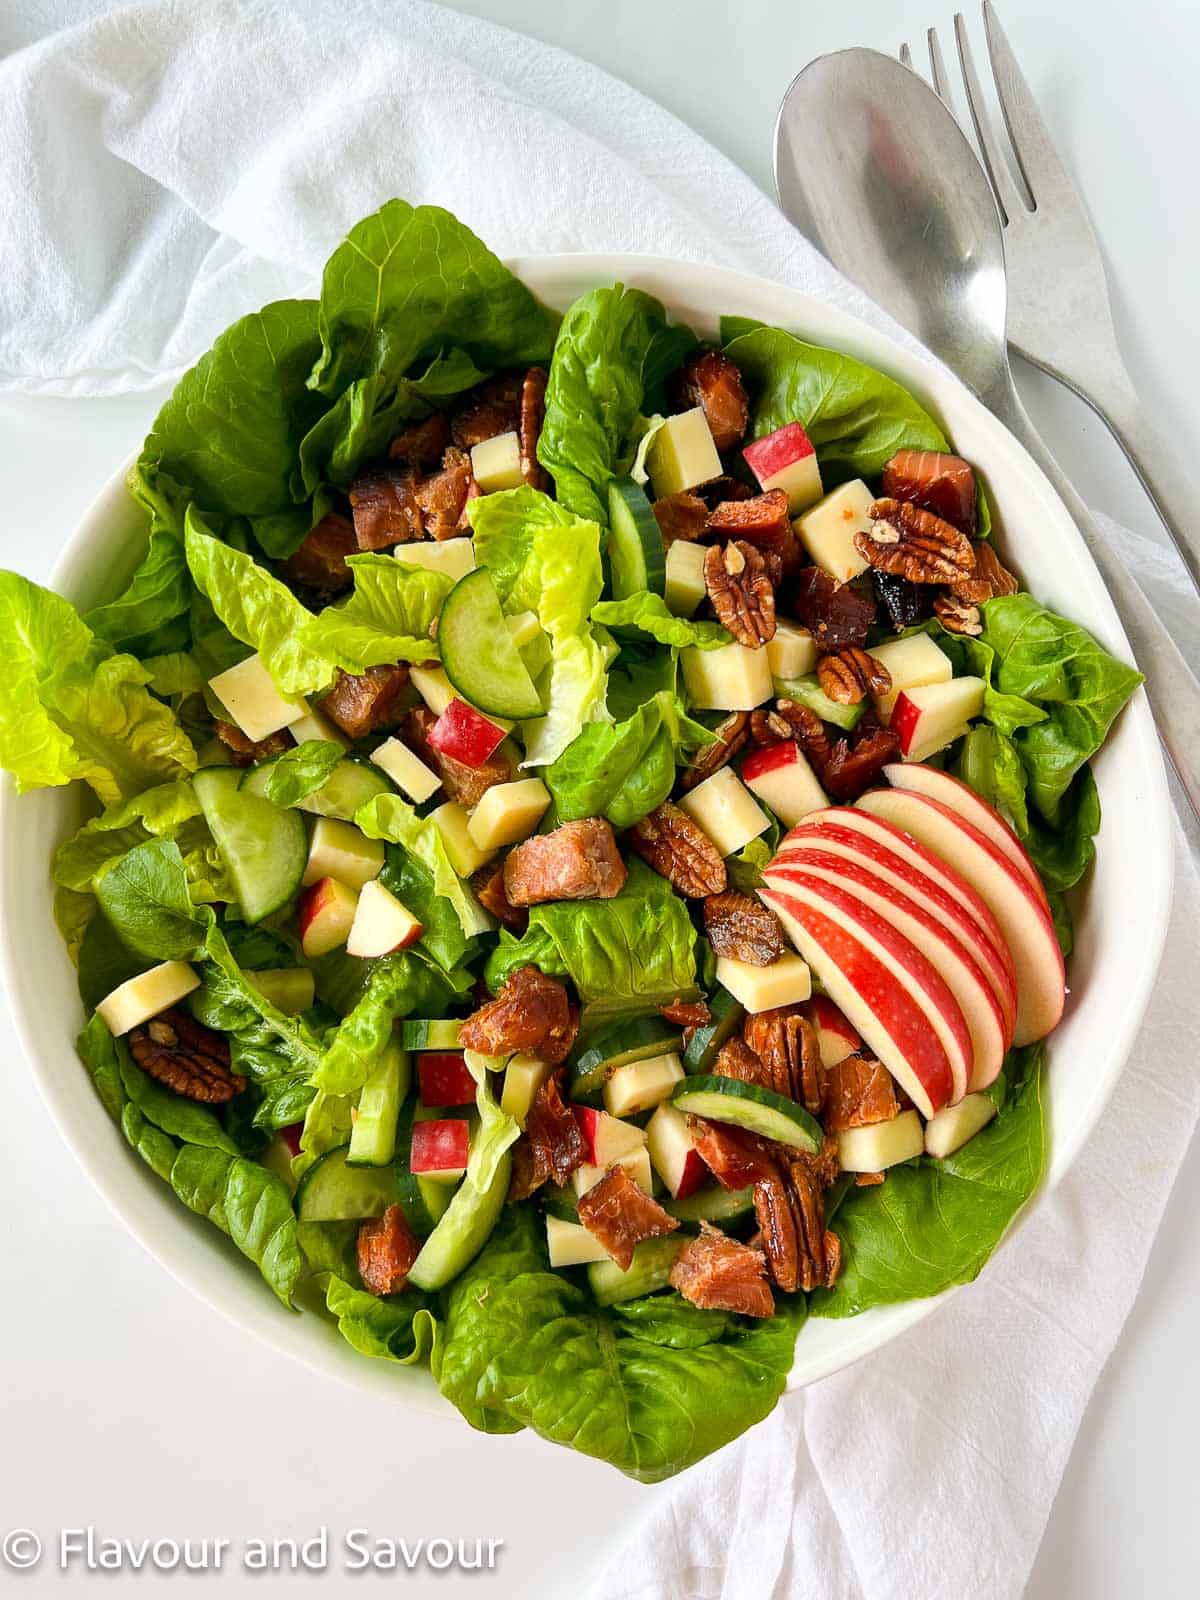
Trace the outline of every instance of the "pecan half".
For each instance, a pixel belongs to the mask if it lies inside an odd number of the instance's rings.
[[[547,477],[537,458],[537,446],[544,420],[547,372],[539,367],[532,367],[525,373],[521,388],[519,430],[521,471],[526,483],[534,489],[543,490],[547,487]]]
[[[627,837],[634,850],[656,871],[669,880],[678,893],[688,898],[701,898],[722,892],[726,888],[727,874],[724,859],[714,843],[692,819],[668,800],[631,827]]]
[[[887,668],[866,650],[860,647],[846,647],[835,653],[823,656],[817,663],[817,677],[823,692],[834,704],[857,705],[870,693],[884,693],[891,687],[891,678]]]
[[[825,1096],[825,1078],[816,1031],[797,1006],[782,1006],[748,1016],[743,1023],[742,1034],[744,1041],[768,1069],[767,1086],[801,1103],[813,1115],[820,1114]]]
[[[812,633],[823,654],[848,646],[863,645],[876,616],[875,600],[850,583],[841,584],[816,566],[803,569],[797,583],[794,605],[796,617]]]
[[[766,966],[782,955],[785,946],[781,924],[772,911],[749,895],[734,891],[727,891],[705,898],[703,910],[705,931],[716,954],[758,966]]]
[[[750,713],[750,738],[756,746],[763,747],[780,743],[792,738],[792,731],[789,722],[775,710],[759,708]]]
[[[983,633],[982,618],[978,603],[957,596],[952,591],[936,595],[933,604],[933,613],[941,625],[949,632],[970,637],[977,637]]]
[[[703,563],[706,589],[717,617],[740,644],[749,648],[758,648],[770,641],[776,633],[775,594],[763,554],[745,540],[734,540],[723,546],[713,545],[707,552]]]
[[[760,1226],[771,1276],[784,1292],[833,1286],[841,1264],[840,1241],[825,1228],[823,1199],[824,1173],[819,1163],[791,1152],[780,1156],[773,1173],[755,1184],[755,1213]]]
[[[830,756],[832,747],[829,736],[821,719],[812,708],[788,699],[780,699],[776,702],[775,711],[789,725],[791,736],[796,739],[807,759],[820,771]]]
[[[953,586],[953,593],[980,605],[990,598],[1018,593],[1020,587],[1018,579],[1002,564],[990,541],[980,540],[973,545],[975,563],[972,578]]]
[[[712,1074],[765,1088],[773,1088],[770,1070],[743,1039],[735,1034],[722,1045],[713,1063]]]
[[[205,1104],[224,1104],[244,1090],[247,1080],[231,1071],[229,1042],[224,1035],[199,1023],[186,1012],[176,1008],[171,1008],[129,1033],[127,1041],[132,1059],[148,1075],[182,1097]]]
[[[714,731],[715,739],[713,743],[700,747],[682,774],[682,788],[687,791],[726,765],[743,747],[750,736],[750,715],[744,711],[736,711],[723,720]]]
[[[970,576],[974,569],[974,552],[968,537],[942,518],[908,503],[885,497],[875,501],[870,509],[870,527],[854,536],[856,550],[873,568],[902,577],[913,583],[955,583]]]

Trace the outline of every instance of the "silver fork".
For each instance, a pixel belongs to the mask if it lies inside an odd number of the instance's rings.
[[[962,13],[954,17],[957,50],[966,97],[982,160],[1002,215],[1009,288],[1008,342],[1020,354],[1077,393],[1106,424],[1134,468],[1196,586],[1200,592],[1200,495],[1148,419],[1119,350],[1101,250],[1080,194],[1053,147],[1049,131],[1003,31],[991,0],[983,0],[982,9],[993,79],[1012,150],[1026,189],[1023,193],[992,129]],[[931,83],[949,109],[955,111],[946,67],[936,29],[927,30]],[[912,53],[906,43],[900,50],[901,62],[913,69]]]

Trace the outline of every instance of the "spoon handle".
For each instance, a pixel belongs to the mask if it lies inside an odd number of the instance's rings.
[[[1114,553],[1092,515],[1039,434],[1010,381],[1008,392],[988,394],[985,402],[1015,434],[1048,477],[1076,523],[1103,578],[1131,644],[1138,667],[1145,675],[1145,687],[1161,741],[1196,816],[1200,821],[1200,685],[1143,590]]]

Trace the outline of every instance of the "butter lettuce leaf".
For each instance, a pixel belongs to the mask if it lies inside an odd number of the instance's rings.
[[[153,837],[177,837],[189,822],[201,822],[201,809],[190,780],[180,780],[151,787],[133,798],[106,808],[100,815],[89,820],[55,851],[51,872],[55,882],[78,892],[90,891],[96,879],[131,850]],[[202,822],[198,833],[203,837],[209,832]]]
[[[435,892],[452,906],[465,935],[470,936],[479,930],[480,909],[468,885],[454,872],[436,824],[428,818],[420,818],[413,807],[397,795],[383,794],[368,802],[355,813],[355,825],[370,838],[382,840],[403,846],[431,875]]]
[[[286,808],[295,806],[325,785],[334,770],[346,755],[342,745],[332,740],[314,739],[303,741],[270,762],[265,783],[265,796],[276,806]]]
[[[397,561],[393,555],[365,554],[348,558],[354,577],[354,592],[345,600],[326,608],[304,626],[308,646],[332,660],[356,662],[359,670],[404,660],[418,662],[439,657],[439,650],[430,632],[454,581],[446,575]]]
[[[715,649],[733,642],[732,636],[720,623],[679,617],[669,611],[662,596],[646,591],[641,591],[621,600],[602,601],[593,608],[592,619],[619,634],[628,633],[644,635],[661,645],[679,649],[692,646],[705,650]]]
[[[332,1034],[311,1082],[328,1095],[350,1095],[362,1088],[392,1037],[393,1022],[412,1013],[439,1016],[452,998],[452,991],[442,975],[413,951],[401,951],[369,963],[369,973],[361,997]]]
[[[403,1365],[422,1363],[431,1355],[438,1337],[439,1325],[428,1297],[413,1289],[382,1299],[350,1284],[336,1274],[330,1274],[326,1287],[326,1307],[337,1322],[339,1332],[356,1351],[363,1355],[395,1361]]]
[[[618,829],[628,828],[668,798],[675,783],[677,751],[698,748],[712,741],[713,736],[699,724],[687,717],[675,696],[662,690],[619,724],[594,723],[586,726],[543,775],[554,801],[556,818],[561,822],[603,815]]]

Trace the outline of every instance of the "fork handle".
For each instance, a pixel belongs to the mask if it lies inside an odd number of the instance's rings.
[[[985,403],[1020,440],[1053,484],[1079,529],[1104,580],[1134,652],[1137,665],[1144,675],[1146,690],[1161,741],[1196,816],[1200,821],[1200,685],[1142,589],[1116,556],[1082,500],[1037,431],[1010,380],[1007,386],[983,397]]]

